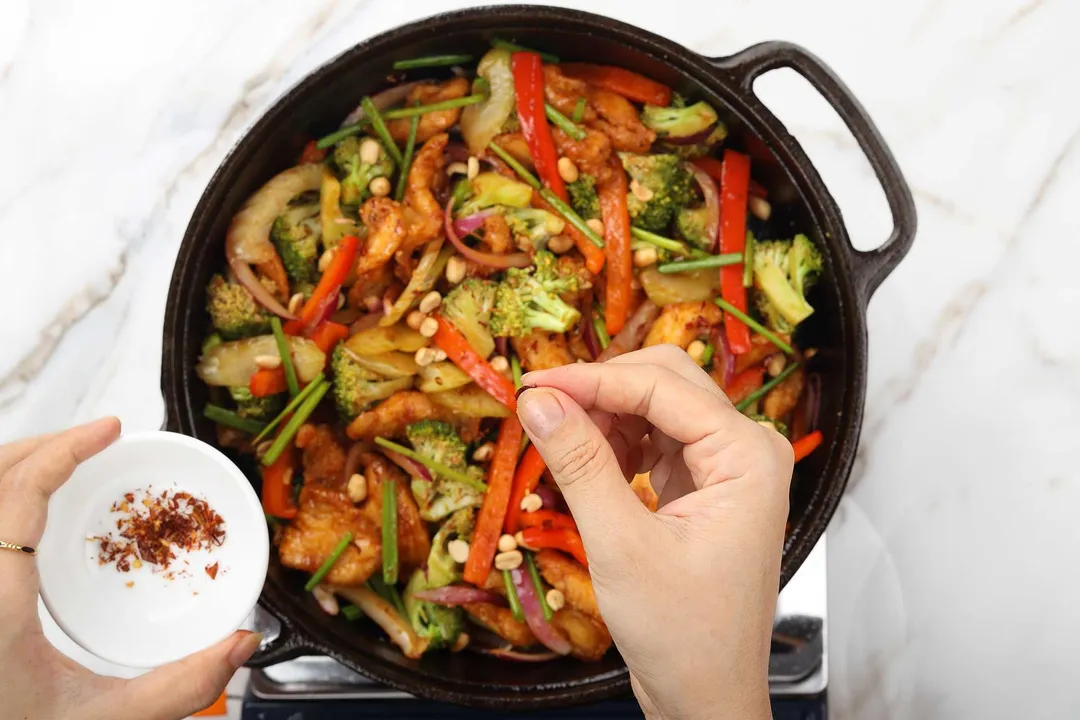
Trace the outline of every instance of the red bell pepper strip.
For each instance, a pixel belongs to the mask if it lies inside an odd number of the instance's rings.
[[[283,392],[288,388],[284,370],[281,366],[273,369],[260,369],[253,374],[249,382],[249,391],[256,397],[263,397],[277,394]],[[318,348],[328,355],[338,342],[347,338],[349,334],[349,330],[347,326],[329,321],[324,321],[315,328],[310,338]]]
[[[336,344],[340,341],[349,337],[349,328],[344,325],[327,320],[318,325],[311,334],[310,338],[318,348],[328,355],[331,352]]]
[[[576,532],[577,528],[576,523],[571,516],[549,509],[542,509],[533,512],[523,513],[521,517],[521,523],[525,528],[538,527],[546,529],[569,529]]]
[[[446,353],[450,360],[473,379],[476,384],[510,409],[512,413],[516,413],[515,387],[512,381],[496,370],[470,346],[466,338],[447,320],[441,316],[435,316],[440,326],[432,339],[435,345]]]
[[[823,433],[819,430],[815,430],[792,443],[794,455],[794,462],[799,462],[813,452],[816,448],[820,446],[823,440]]]
[[[507,533],[513,533],[520,529],[522,512],[520,505],[523,498],[535,490],[538,485],[546,466],[536,447],[530,444],[520,459],[515,473],[507,512],[504,526]]]
[[[482,587],[490,574],[499,538],[502,532],[514,477],[515,467],[523,435],[523,429],[515,414],[502,421],[487,479],[488,489],[478,515],[463,576],[465,581]]]
[[[326,150],[318,148],[316,140],[310,140],[305,146],[302,151],[299,160],[299,164],[313,164],[322,162],[327,154]]]
[[[309,334],[322,322],[326,320],[337,308],[338,296],[346,279],[355,266],[360,241],[354,236],[345,236],[337,247],[331,261],[319,281],[314,291],[301,310],[297,319],[289,322],[284,327],[285,333],[292,335]]]
[[[630,221],[627,202],[628,186],[626,174],[620,166],[611,173],[609,179],[597,186],[603,224],[607,265],[605,289],[605,323],[608,334],[613,337],[622,329],[628,319],[632,294],[633,271],[631,247],[632,240]]]
[[[569,200],[566,188],[557,168],[558,156],[545,113],[544,81],[541,56],[533,52],[514,52],[512,56],[512,66],[519,122],[539,177],[550,189],[564,201]]]
[[[563,63],[559,66],[565,75],[583,80],[589,84],[616,93],[637,102],[668,107],[672,98],[672,90],[667,86],[621,67],[583,63]]]
[[[732,404],[737,404],[763,385],[764,377],[764,368],[759,365],[745,370],[735,375],[729,384],[722,388]]]
[[[606,258],[604,250],[596,245],[590,240],[572,224],[567,221],[563,232],[573,239],[576,247],[584,256],[587,269],[596,276],[603,268]],[[543,199],[538,192],[534,191],[532,201],[534,207],[559,215],[558,211]]]
[[[264,510],[267,514],[277,518],[288,519],[295,517],[298,511],[293,499],[293,488],[291,483],[294,472],[294,449],[291,442],[274,462],[269,466],[262,468],[262,482],[261,497]]]
[[[720,195],[720,253],[744,253],[746,237],[746,220],[750,171],[750,161],[748,156],[731,150],[725,150],[722,165]],[[723,299],[744,313],[747,309],[747,294],[743,282],[743,264],[725,266],[720,269],[720,290]],[[725,313],[724,325],[730,349],[736,356],[748,352],[751,347],[750,330],[743,322]]]
[[[528,527],[521,531],[521,538],[526,548],[535,549],[553,549],[562,551],[571,555],[583,565],[588,567],[588,562],[584,550],[581,538],[577,531],[566,528],[558,528],[548,529],[537,527]]]

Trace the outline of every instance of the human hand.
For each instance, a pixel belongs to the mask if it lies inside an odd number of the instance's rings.
[[[648,348],[599,364],[578,364],[525,374],[517,411],[524,427],[553,474],[579,527],[601,613],[629,668],[634,691],[647,716],[659,718],[770,718],[767,671],[793,460],[791,447],[781,435],[741,415],[704,371],[678,348],[668,345]],[[626,481],[636,473],[651,471],[650,478],[661,499],[657,513],[646,510]]]
[[[96,675],[57,651],[44,636],[37,609],[39,578],[34,557],[21,552],[0,551],[0,718],[77,720],[103,718],[141,720],[182,718],[210,705],[219,696],[234,673],[258,648],[261,636],[241,631],[211,648],[128,681]],[[0,446],[0,540],[36,548],[45,530],[48,499],[70,476],[78,464],[109,446],[119,436],[120,424],[116,418],[106,418],[56,434],[27,439]]]

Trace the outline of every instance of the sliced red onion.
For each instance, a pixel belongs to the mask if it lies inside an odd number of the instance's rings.
[[[466,236],[474,232],[482,226],[487,217],[493,214],[494,210],[485,210],[464,218],[460,218],[455,221],[453,227],[456,234],[460,237]]]
[[[545,618],[539,596],[532,580],[525,568],[520,566],[511,571],[511,576],[529,628],[540,643],[559,655],[566,655],[570,653],[572,648],[568,640]]]
[[[807,380],[808,403],[810,410],[810,421],[808,432],[812,432],[817,429],[819,425],[822,396],[822,380],[820,374],[812,373]]]
[[[498,354],[505,358],[509,357],[509,353],[510,347],[509,338],[505,337],[497,337],[495,340],[495,346]]]
[[[710,176],[693,163],[684,163],[684,167],[691,172],[702,191],[708,216],[704,233],[706,237],[711,238],[711,252],[716,252],[719,238],[720,208],[719,194],[716,184]]]
[[[431,472],[425,466],[418,462],[386,448],[381,448],[382,453],[407,473],[410,477],[432,483],[433,479]]]
[[[710,340],[714,350],[714,367],[719,366],[723,371],[723,379],[724,387],[729,386],[735,374],[736,358],[730,347],[726,333],[720,325],[710,332]]]
[[[449,162],[466,162],[470,156],[470,152],[464,144],[459,142],[449,142],[445,148],[444,153]]]
[[[594,319],[595,309],[593,299],[593,290],[590,288],[585,294],[582,301],[582,312],[581,327],[582,339],[591,356],[594,362],[603,351],[595,330],[594,323]]]
[[[280,317],[290,320],[296,319],[294,315],[284,306],[261,284],[248,263],[238,258],[229,258],[228,263],[230,268],[235,275],[239,283],[247,289],[258,303]]]
[[[475,651],[484,654],[490,655],[501,659],[522,662],[545,662],[559,658],[561,655],[554,652],[530,652],[517,650],[511,647],[485,648],[476,648]]]
[[[429,80],[421,80],[412,82],[401,84],[378,93],[371,98],[376,109],[381,111],[403,102],[409,93],[415,86],[433,82]],[[364,120],[365,114],[361,103],[345,117],[340,127],[344,127]]]
[[[707,139],[712,132],[714,126],[710,125],[709,127],[694,134],[680,137],[666,136],[661,140],[665,143],[673,145],[689,145],[698,143]]]
[[[507,603],[506,599],[491,591],[466,585],[451,585],[420,591],[415,594],[416,599],[443,605],[454,606],[475,603],[490,603],[505,607]]]
[[[355,442],[349,449],[345,460],[343,472],[343,484],[347,485],[353,474],[357,473],[360,468],[360,459],[363,454],[371,450],[370,444],[363,442]]]
[[[518,268],[524,268],[531,265],[531,261],[526,253],[500,254],[483,252],[471,248],[463,242],[454,230],[454,223],[452,215],[453,197],[447,203],[444,215],[444,226],[447,237],[459,252],[467,259],[484,266],[502,269],[513,267]]]
[[[358,333],[364,330],[377,326],[383,315],[376,313],[369,313],[359,318],[349,326],[350,336]]]
[[[607,349],[602,352],[597,359],[598,362],[603,362],[617,356],[639,349],[646,336],[649,329],[660,313],[660,308],[649,300],[644,300],[623,328],[612,340]]]
[[[336,597],[332,591],[323,585],[320,584],[313,588],[312,593],[321,609],[329,615],[334,616],[338,615],[340,608]]]
[[[790,429],[790,438],[793,442],[817,429],[820,414],[821,396],[821,378],[818,373],[808,375],[803,392],[792,414],[792,421]]]
[[[534,491],[541,499],[543,504],[543,508],[554,510],[558,508],[559,503],[558,498],[558,493],[550,487],[541,483],[536,488]]]
[[[303,328],[302,333],[305,336],[309,336],[315,329],[319,325],[326,320],[336,311],[339,295],[339,293],[333,293],[322,299],[311,319]]]

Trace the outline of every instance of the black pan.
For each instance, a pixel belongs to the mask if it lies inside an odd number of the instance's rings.
[[[729,143],[754,155],[754,177],[769,188],[775,213],[758,237],[790,236],[795,229],[809,233],[823,249],[828,267],[811,300],[817,311],[800,331],[800,344],[821,348],[813,363],[825,382],[820,424],[826,439],[823,447],[798,467],[791,494],[790,526],[783,553],[781,586],[791,578],[826,528],[842,494],[853,463],[863,415],[867,361],[866,307],[872,293],[911,248],[917,221],[912,197],[896,162],[864,109],[829,68],[801,47],[781,42],[764,42],[727,57],[707,58],[641,29],[592,14],[557,8],[507,6],[466,10],[421,20],[361,43],[312,73],[284,96],[247,133],[216,172],[194,212],[181,246],[169,291],[163,338],[162,388],[167,410],[167,428],[214,443],[214,428],[200,415],[208,393],[193,372],[207,326],[203,292],[211,274],[222,268],[224,237],[230,218],[248,196],[274,174],[293,164],[307,139],[332,131],[363,95],[381,89],[393,60],[434,53],[484,52],[493,36],[508,38],[570,58],[619,65],[660,80],[691,97],[705,97],[721,109],[732,132]],[[413,694],[471,706],[510,709],[549,707],[598,700],[625,693],[629,686],[626,668],[615,651],[596,664],[567,659],[545,664],[515,664],[471,654],[436,653],[414,662],[406,659],[369,624],[325,616],[303,589],[304,577],[281,567],[274,559],[260,603],[282,622],[282,636],[249,663],[261,667],[305,654],[322,653],[378,681]],[[858,141],[884,189],[895,226],[887,242],[868,253],[853,249],[838,207],[801,147],[751,90],[754,80],[770,70],[787,67],[801,74],[831,104]]]

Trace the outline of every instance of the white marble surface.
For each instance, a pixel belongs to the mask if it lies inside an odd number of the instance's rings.
[[[1080,337],[1075,328],[1080,227],[1073,196],[1080,190],[1080,101],[1076,97],[1075,29],[1080,25],[1080,5],[1069,0],[917,0],[889,3],[728,0],[651,4],[610,1],[577,4],[651,29],[708,54],[726,54],[759,39],[794,40],[819,54],[846,80],[878,122],[915,189],[920,215],[919,239],[905,262],[880,290],[870,309],[871,365],[865,435],[848,496],[830,533],[831,702],[835,718],[1080,717],[1073,661],[1080,628],[1080,583],[1075,578],[1080,475],[1072,464],[1080,423]],[[6,0],[0,3],[0,280],[8,310],[0,327],[0,440],[57,428],[109,412],[120,415],[129,429],[158,427],[162,416],[158,387],[161,321],[172,263],[188,217],[210,175],[232,144],[272,101],[307,72],[359,40],[406,21],[463,5],[459,2],[256,1]],[[765,99],[802,141],[838,198],[857,243],[870,248],[888,232],[883,200],[850,135],[805,85],[775,72],[757,85]]]

